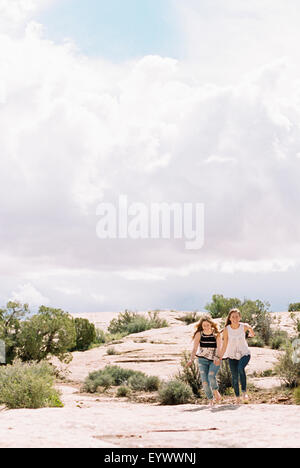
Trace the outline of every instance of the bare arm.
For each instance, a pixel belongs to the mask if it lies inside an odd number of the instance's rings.
[[[248,331],[249,331],[249,337],[251,338],[255,336],[255,334],[252,328],[249,324],[244,324],[244,328],[245,332]]]
[[[216,342],[217,340],[217,351],[216,356],[214,360],[215,365],[219,366],[220,365],[220,361],[219,356],[221,355],[222,347],[222,339],[220,333],[217,337]]]
[[[219,356],[220,359],[222,359],[225,353],[228,343],[228,332],[226,328],[225,328],[223,332],[223,343]]]
[[[221,335],[218,335],[217,340],[217,356],[220,357],[222,350],[222,340]]]
[[[188,366],[192,365],[193,362],[200,342],[200,332],[198,332],[195,337],[194,339],[194,343],[192,352],[190,361],[187,363],[187,367]]]

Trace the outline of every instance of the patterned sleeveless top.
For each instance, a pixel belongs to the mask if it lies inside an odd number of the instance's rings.
[[[200,341],[198,350],[196,354],[197,357],[199,357],[207,359],[213,361],[216,355],[217,351],[217,342],[216,337],[214,334],[208,335],[206,335],[202,332],[200,336]]]

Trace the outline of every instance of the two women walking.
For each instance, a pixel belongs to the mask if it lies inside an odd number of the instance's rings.
[[[222,359],[228,359],[232,377],[232,383],[236,398],[236,402],[240,403],[240,383],[244,400],[248,400],[247,389],[247,382],[245,368],[248,364],[251,357],[251,353],[246,340],[246,332],[248,332],[250,338],[255,336],[253,329],[247,324],[241,322],[241,312],[237,309],[233,309],[229,312],[224,329],[222,332],[222,338],[217,326],[210,317],[203,317],[198,324],[193,338],[194,344],[190,361],[186,365],[191,366],[196,355],[198,358],[199,368],[204,391],[211,405],[214,401],[218,403],[222,400],[218,390],[218,385],[216,377],[219,370]]]

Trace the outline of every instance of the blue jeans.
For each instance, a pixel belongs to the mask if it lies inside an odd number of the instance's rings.
[[[216,378],[216,376],[221,366],[216,366],[213,361],[200,357],[198,360],[200,373],[204,391],[208,399],[211,400],[213,399],[213,391],[218,390],[218,384]]]
[[[245,393],[247,389],[247,385],[245,369],[249,362],[251,357],[250,355],[245,355],[247,356],[243,356],[240,360],[230,359],[229,360],[229,364],[232,376],[232,382],[234,390],[236,397],[240,397],[239,379],[241,384],[242,392]]]

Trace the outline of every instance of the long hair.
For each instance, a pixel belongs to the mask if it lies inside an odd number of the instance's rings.
[[[203,322],[209,322],[213,330],[213,334],[216,336],[218,336],[220,332],[219,332],[217,324],[212,320],[210,316],[203,316],[198,323],[195,328],[195,332],[193,336],[193,340],[198,332],[200,332],[200,334],[203,330]]]
[[[225,326],[225,327],[231,324],[231,315],[234,313],[238,313],[241,318],[241,313],[239,309],[237,308],[235,308],[230,310],[228,315],[226,319]]]

